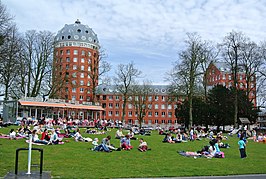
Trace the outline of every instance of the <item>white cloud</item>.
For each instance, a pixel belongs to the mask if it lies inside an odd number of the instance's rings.
[[[108,50],[109,56],[109,60],[115,64],[120,62],[122,63],[127,61],[129,56],[138,58],[135,63],[144,64],[143,60],[148,63],[142,68],[150,74],[154,73],[154,81],[159,82],[163,80],[162,75],[158,75],[155,69],[149,69],[149,67],[165,66],[170,70],[171,64],[166,62],[171,61],[178,58],[177,52],[182,48],[182,44],[186,36],[186,32],[197,32],[201,35],[203,39],[220,42],[225,35],[234,29],[243,32],[253,40],[258,42],[265,39],[266,33],[265,31],[266,27],[265,19],[266,15],[266,1],[262,0],[253,1],[247,0],[176,0],[147,0],[143,1],[139,0],[106,0],[102,1],[90,0],[37,0],[25,0],[21,1],[13,0],[2,0],[2,4],[6,4],[11,14],[15,15],[15,21],[22,32],[29,29],[45,30],[49,30],[56,33],[59,30],[66,24],[73,23],[78,17],[83,24],[88,24],[97,34],[102,46]],[[161,69],[167,71],[166,67]]]

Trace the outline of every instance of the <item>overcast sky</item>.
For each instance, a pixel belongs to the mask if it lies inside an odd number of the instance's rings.
[[[14,16],[14,20],[22,33],[28,30],[48,30],[54,32],[55,34],[67,24],[72,24],[78,19],[84,24],[89,25],[98,36],[101,47],[105,50],[108,55],[107,60],[112,64],[113,72],[119,63],[126,64],[133,61],[138,69],[142,71],[146,79],[150,79],[156,84],[168,84],[164,81],[166,73],[172,68],[172,63],[178,59],[178,53],[184,49],[183,43],[186,37],[186,32],[198,32],[201,37],[205,40],[210,40],[216,42],[221,42],[224,36],[233,30],[243,32],[254,41],[258,42],[266,39],[266,0],[97,0],[2,0],[2,3],[7,6],[8,11]]]

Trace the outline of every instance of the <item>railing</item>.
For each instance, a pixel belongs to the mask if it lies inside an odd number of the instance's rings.
[[[40,175],[42,175],[43,167],[43,149],[37,148],[31,148],[31,150],[38,150],[40,153]],[[29,150],[29,148],[19,148],[16,150],[16,155],[15,168],[15,172],[16,176],[18,172],[18,161],[19,151],[24,150]]]

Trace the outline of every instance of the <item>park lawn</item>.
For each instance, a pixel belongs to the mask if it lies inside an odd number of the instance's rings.
[[[208,140],[197,141],[178,144],[161,143],[164,136],[158,135],[157,131],[153,131],[151,136],[135,136],[142,137],[148,142],[151,151],[141,153],[137,150],[138,142],[133,140],[131,142],[134,147],[133,151],[115,151],[111,153],[95,152],[90,150],[91,146],[91,142],[75,142],[74,139],[67,139],[71,141],[62,145],[38,146],[32,146],[44,149],[44,171],[51,171],[52,176],[56,178],[109,178],[160,177],[187,176],[201,176],[224,175],[255,174],[259,174],[266,173],[266,144],[256,143],[251,140],[248,141],[247,152],[248,158],[244,159],[240,159],[237,143],[238,139],[235,137],[231,137],[223,143],[229,143],[231,147],[228,149],[221,149],[225,154],[225,158],[221,159],[191,158],[184,157],[178,154],[177,151],[195,151],[200,150],[203,146],[208,144]],[[24,139],[14,140],[0,139],[0,177],[5,176],[10,171],[14,172],[15,158],[15,152],[17,148],[23,148],[28,146]],[[19,161],[19,171],[27,171],[27,151],[21,151]],[[39,153],[33,150],[32,157],[32,164],[39,164]],[[11,128],[15,128],[18,126],[11,126],[8,128],[0,128],[0,133],[8,133]],[[107,135],[91,135],[82,133],[84,136],[93,138],[96,137],[101,139]],[[118,147],[120,141],[115,139],[111,139],[111,143]],[[109,134],[114,138],[115,128]],[[32,170],[39,170],[39,168],[32,167]]]

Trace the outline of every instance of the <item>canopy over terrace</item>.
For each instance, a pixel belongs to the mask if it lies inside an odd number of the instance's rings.
[[[63,100],[54,100],[41,101],[37,100],[34,98],[28,98],[24,99],[21,99],[17,102],[19,102],[21,111],[20,110],[21,117],[33,117],[36,119],[42,116],[51,117],[60,117],[64,118],[65,117],[69,117],[81,119],[88,119],[101,118],[102,114],[101,112],[104,110],[101,106],[97,105],[92,105],[74,104],[63,102],[61,101]]]

